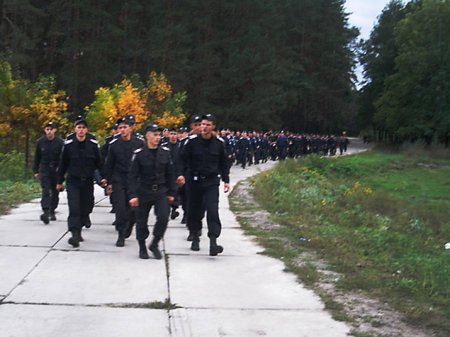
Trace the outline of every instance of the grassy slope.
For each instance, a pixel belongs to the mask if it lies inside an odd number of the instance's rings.
[[[450,331],[450,287],[450,251],[444,249],[444,244],[450,240],[450,161],[381,153],[373,153],[336,159],[323,159],[312,157],[297,162],[285,161],[276,170],[264,173],[254,179],[255,194],[259,202],[274,215],[275,220],[283,226],[269,235],[261,233],[271,255],[281,254],[287,263],[300,251],[311,249],[317,252],[346,276],[339,282],[343,289],[362,289],[388,302],[416,322],[421,322],[444,333]],[[314,280],[314,270],[297,269],[303,281],[306,273]],[[288,244],[280,244],[280,240],[287,240]],[[291,270],[296,268],[291,262]]]

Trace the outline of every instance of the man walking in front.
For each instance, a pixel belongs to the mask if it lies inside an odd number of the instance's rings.
[[[221,224],[218,211],[220,178],[224,183],[224,189],[225,193],[229,191],[230,187],[229,182],[229,168],[226,157],[224,143],[222,139],[214,136],[212,133],[216,125],[216,119],[212,114],[202,115],[201,134],[190,136],[183,148],[181,154],[181,164],[184,168],[180,172],[188,172],[188,176],[180,176],[176,179],[178,184],[187,184],[188,202],[188,228],[193,238],[191,245],[191,250],[196,251],[200,250],[200,239],[198,234],[201,229],[201,220],[205,208],[207,213],[208,235],[210,242],[210,246],[209,255],[215,256],[223,252],[223,247],[217,244],[217,239],[221,233]]]
[[[63,188],[63,183],[67,172],[67,193],[69,210],[68,223],[68,228],[72,235],[67,242],[74,247],[79,247],[79,243],[83,240],[81,233],[83,225],[87,223],[94,201],[94,171],[101,169],[101,157],[97,141],[92,137],[88,137],[88,125],[84,118],[77,118],[75,122],[75,135],[65,141],[58,169],[58,182],[57,189],[61,191]]]
[[[158,244],[163,237],[167,228],[169,213],[169,204],[173,202],[175,193],[175,178],[173,174],[173,166],[170,155],[170,150],[166,147],[160,145],[161,131],[157,124],[151,124],[146,127],[146,133],[145,135],[146,143],[143,148],[135,150],[129,175],[129,203],[131,207],[137,207],[136,235],[139,245],[139,257],[144,260],[149,258],[146,246],[146,240],[149,235],[148,224],[149,213],[152,207],[155,207],[156,222],[153,231],[153,239],[149,247],[150,250],[156,259],[162,259],[162,255],[159,249]]]

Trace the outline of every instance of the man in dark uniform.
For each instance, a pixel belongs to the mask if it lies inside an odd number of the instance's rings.
[[[280,135],[279,135],[277,140],[276,143],[278,150],[278,156],[279,160],[284,160],[286,159],[288,143],[288,138],[285,134],[284,131],[281,131]]]
[[[195,114],[191,116],[189,125],[190,129],[189,135],[201,135],[201,115]],[[184,205],[184,212],[183,217],[181,221],[182,224],[187,224],[188,208],[187,206],[188,202],[188,193],[186,192],[187,186],[183,185],[181,186],[178,184],[180,188],[180,192],[182,196]],[[181,144],[180,150],[180,154],[189,136],[180,140]],[[189,175],[189,172],[181,172],[179,174],[184,176]],[[192,241],[193,237],[189,234],[186,241]],[[182,170],[184,169],[180,163],[180,169]],[[199,225],[201,228],[201,219]]]
[[[115,219],[114,223],[118,236],[116,243],[116,247],[123,247],[126,238],[130,236],[135,220],[134,210],[129,206],[128,199],[128,175],[134,151],[144,146],[144,142],[136,137],[132,137],[132,133],[129,120],[125,119],[120,119],[117,121],[120,137],[114,139],[110,142],[109,149],[103,172],[104,179],[102,183],[107,185],[107,194],[114,192],[113,204],[115,211]]]
[[[161,145],[169,148],[174,170],[174,174],[175,180],[180,174],[180,155],[181,143],[178,138],[178,134],[176,128],[170,128],[169,130],[168,141],[165,143],[161,142]],[[181,201],[180,192],[180,188],[176,189],[175,199],[171,205],[171,212],[170,217],[172,220],[177,218],[179,216],[179,212],[177,210],[179,206]]]
[[[52,121],[46,124],[44,129],[45,135],[41,137],[37,140],[33,167],[34,176],[40,180],[42,190],[41,207],[44,213],[39,217],[44,224],[48,224],[50,220],[56,220],[55,211],[59,202],[59,192],[56,188],[57,182],[57,174],[56,174],[61,152],[64,142],[61,138],[55,135],[56,131],[56,125]]]
[[[343,130],[341,138],[340,136],[338,142],[339,143],[339,147],[340,155],[342,155],[347,151],[347,147],[349,143],[349,140],[345,131],[344,132]]]
[[[239,139],[237,143],[237,151],[238,149],[240,163],[244,169],[245,169],[248,159],[248,154],[250,150],[250,139],[247,135],[247,131],[242,131],[241,137]]]
[[[193,238],[191,246],[191,250],[196,251],[200,249],[199,243],[200,241],[198,233],[201,229],[201,218],[203,215],[203,207],[205,207],[207,215],[208,232],[208,236],[210,240],[210,248],[209,253],[212,257],[223,252],[223,247],[217,244],[217,239],[221,233],[221,224],[218,211],[220,178],[224,183],[224,189],[225,193],[229,191],[230,187],[229,182],[229,169],[227,162],[223,140],[219,138],[214,137],[212,133],[216,124],[216,119],[212,114],[202,115],[202,128],[200,136],[191,136],[186,142],[182,150],[181,157],[182,166],[187,168],[181,172],[190,172],[188,177],[181,176],[176,179],[178,184],[187,184],[188,202],[188,227]]]
[[[57,189],[62,191],[65,175],[67,172],[67,193],[69,210],[68,223],[68,228],[72,235],[68,242],[74,247],[78,247],[80,241],[84,241],[81,235],[82,226],[86,224],[92,209],[94,202],[94,187],[93,183],[94,177],[94,171],[101,169],[101,157],[97,141],[91,137],[88,138],[87,122],[82,118],[77,118],[75,122],[75,136],[65,141],[58,167],[58,182]]]
[[[232,140],[228,130],[222,129],[220,133],[220,137],[224,140],[225,152],[227,159],[227,164],[230,169],[234,160],[233,157],[234,152]]]
[[[91,227],[91,221],[89,215],[88,216],[82,219],[82,226],[89,228]],[[95,170],[94,173],[94,181],[99,184],[100,184],[101,179],[101,175],[99,171],[100,170]],[[89,140],[93,140],[97,142],[95,135],[91,133],[87,132],[86,135],[86,139]],[[73,132],[66,137],[65,141],[72,140],[76,138],[76,132]],[[90,209],[88,213],[90,214],[92,211],[94,207],[94,198],[91,199],[92,203],[90,205]],[[80,120],[84,120],[84,118],[80,115],[78,115],[75,120],[75,121]],[[101,157],[102,161],[105,158]],[[102,166],[102,162],[100,166]]]
[[[151,124],[146,127],[146,143],[143,148],[135,150],[129,175],[129,203],[131,207],[137,207],[136,237],[139,244],[139,257],[142,259],[149,259],[145,241],[149,235],[148,225],[147,225],[149,213],[152,207],[155,207],[156,222],[153,231],[153,239],[149,247],[150,250],[156,259],[162,259],[162,255],[158,246],[159,242],[163,237],[167,227],[169,215],[169,204],[173,202],[175,193],[175,178],[173,174],[173,165],[170,156],[170,150],[166,147],[159,145],[161,136],[161,129],[155,124]]]
[[[117,121],[113,124],[112,129],[112,134],[105,138],[105,140],[103,144],[100,148],[100,152],[102,156],[103,159],[106,159],[108,154],[110,143],[115,139],[119,137],[120,137],[120,132],[118,132],[118,126]],[[113,193],[112,191],[109,195],[109,199],[112,206],[110,213],[115,213],[113,198]],[[107,195],[107,192],[105,188],[105,195]],[[114,222],[113,225],[115,225]]]

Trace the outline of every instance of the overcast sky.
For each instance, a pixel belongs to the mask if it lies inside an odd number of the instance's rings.
[[[384,8],[389,2],[391,0],[346,0],[346,4],[345,6],[346,10],[349,14],[349,23],[351,26],[355,26],[360,29],[360,34],[359,38],[368,39],[371,31],[379,16]],[[355,70],[359,83],[362,79],[362,71],[361,67],[357,67],[356,72]],[[358,89],[362,84],[357,84]]]
[[[348,13],[350,13],[349,20],[350,25],[355,26],[359,28],[361,33],[360,38],[367,39],[377,19],[377,16],[379,16],[384,8],[389,2],[389,0],[346,0],[346,8]]]

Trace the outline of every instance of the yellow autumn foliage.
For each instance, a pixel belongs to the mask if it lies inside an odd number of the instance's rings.
[[[160,127],[165,128],[177,127],[181,125],[185,119],[186,118],[184,114],[176,115],[171,114],[171,113],[167,111],[165,112],[164,112],[162,116],[156,118],[155,122],[160,126]]]
[[[109,134],[112,127],[118,119],[130,114],[135,115],[136,125],[136,130],[142,129],[148,122],[155,122],[164,127],[175,127],[180,125],[184,121],[186,117],[182,110],[182,106],[186,98],[185,93],[173,95],[172,88],[164,74],[158,74],[155,72],[151,72],[145,88],[141,89],[133,85],[130,80],[126,79],[110,88],[106,87],[102,87],[95,91],[95,100],[85,109],[90,130],[95,133],[98,139],[102,140]]]

